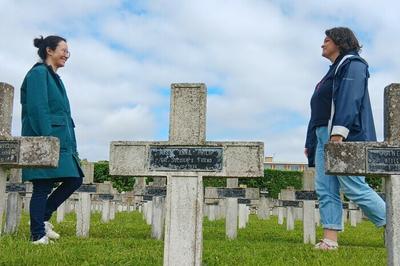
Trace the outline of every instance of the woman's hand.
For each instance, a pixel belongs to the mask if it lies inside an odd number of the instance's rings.
[[[337,143],[342,143],[343,141],[343,136],[337,135],[333,135],[332,137],[331,135],[330,142]]]
[[[308,157],[308,149],[306,148],[304,148],[304,153],[306,157],[307,159]]]

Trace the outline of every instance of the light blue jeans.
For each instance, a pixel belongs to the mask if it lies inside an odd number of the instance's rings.
[[[316,130],[317,139],[318,141],[315,158],[316,175],[315,182],[316,192],[318,196],[321,221],[324,229],[328,229],[341,231],[343,229],[342,220],[342,203],[340,197],[339,188],[343,191],[346,197],[357,204],[368,218],[378,227],[384,226],[386,223],[386,208],[385,203],[382,199],[365,181],[365,177],[361,176],[330,176],[325,174],[324,156],[324,146],[329,140],[329,136],[327,127],[318,127]]]

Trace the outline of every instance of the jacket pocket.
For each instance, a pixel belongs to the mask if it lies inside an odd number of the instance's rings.
[[[65,126],[66,124],[64,116],[51,116],[51,125],[54,126]]]
[[[64,116],[51,116],[51,123],[52,131],[51,135],[58,138],[60,142],[60,150],[62,151],[66,151],[67,149],[67,143],[66,138],[67,130],[65,118]]]

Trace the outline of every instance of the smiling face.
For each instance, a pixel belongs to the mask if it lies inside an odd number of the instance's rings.
[[[47,54],[46,62],[47,64],[52,66],[55,72],[58,68],[64,67],[64,66],[66,62],[70,56],[70,54],[68,50],[68,46],[66,42],[64,41],[60,41],[57,46],[55,50],[49,49],[51,48],[46,48]]]
[[[335,44],[331,38],[327,37],[326,36],[322,45],[321,44],[322,52],[322,56],[328,59],[333,63],[340,53],[340,51],[339,47]]]

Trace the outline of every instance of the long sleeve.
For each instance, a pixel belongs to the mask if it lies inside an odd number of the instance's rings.
[[[27,114],[31,125],[34,132],[39,136],[49,136],[52,130],[51,125],[51,120],[49,108],[48,97],[47,76],[47,72],[43,70],[39,69],[33,69],[27,77],[26,82],[26,96]]]
[[[311,119],[308,125],[307,133],[306,137],[305,148],[307,148],[308,153],[307,157],[308,161],[308,166],[311,167],[315,166],[315,154],[317,142],[316,133],[315,127],[312,124],[312,122]]]
[[[362,61],[355,60],[350,63],[347,72],[342,79],[338,88],[333,96],[335,109],[335,114],[333,118],[331,135],[340,135],[346,138],[358,117],[359,116],[362,103],[365,92],[365,88],[367,76],[367,67]]]

